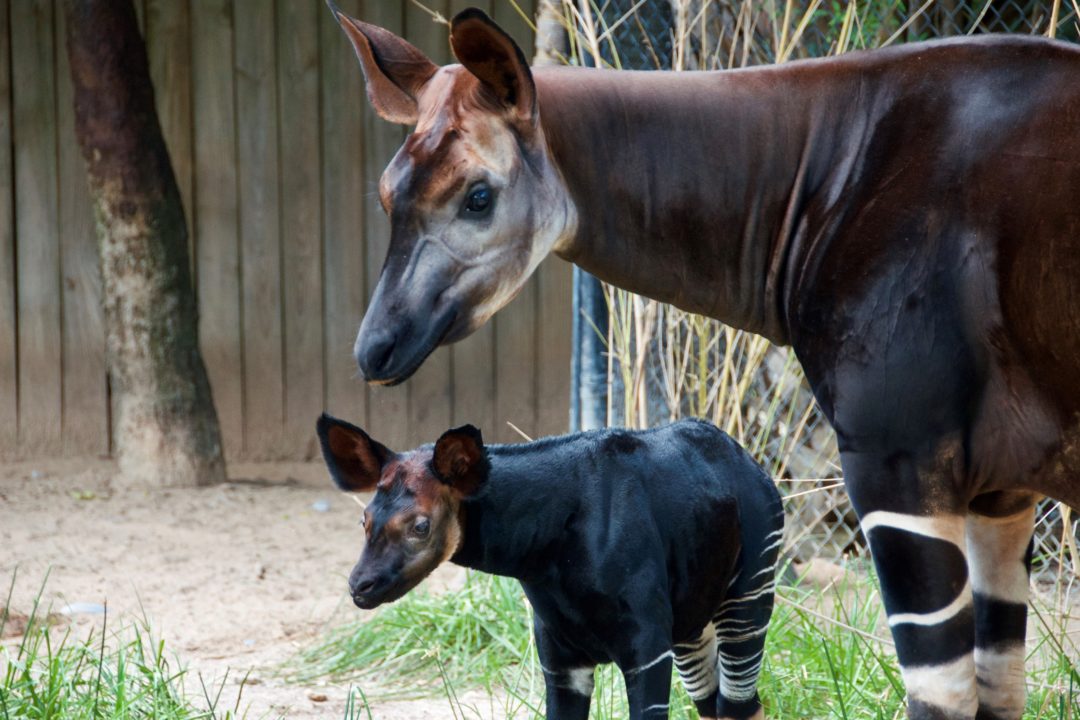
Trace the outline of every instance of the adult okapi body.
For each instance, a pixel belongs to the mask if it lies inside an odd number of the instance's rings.
[[[483,13],[469,9],[453,19],[450,42],[461,65],[437,67],[412,46],[385,30],[337,14],[358,54],[373,107],[387,120],[416,126],[381,178],[380,197],[393,226],[389,254],[354,348],[362,373],[370,382],[393,383],[406,379],[436,346],[463,338],[509,301],[543,257],[551,251],[613,284],[793,346],[838,438],[846,484],[873,552],[914,718],[1020,718],[1024,702],[1023,645],[1034,503],[1045,494],[1080,508],[1080,282],[1080,49],[1057,41],[1003,36],[941,41],[748,70],[676,73],[528,67],[518,46]]]

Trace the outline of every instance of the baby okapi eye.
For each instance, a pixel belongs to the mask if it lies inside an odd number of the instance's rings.
[[[461,211],[461,216],[470,219],[483,219],[489,215],[494,205],[494,192],[486,183],[478,183],[471,188],[468,193],[464,204]]]
[[[430,520],[426,517],[421,517],[414,522],[412,530],[413,534],[420,538],[426,538],[430,532]]]

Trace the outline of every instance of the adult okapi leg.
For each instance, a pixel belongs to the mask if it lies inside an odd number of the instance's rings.
[[[916,470],[914,461],[900,452],[882,459],[849,452],[841,453],[847,488],[871,548],[908,697],[908,715],[911,720],[972,720],[978,710],[974,653],[975,619],[966,559],[965,512],[946,481],[937,482]]]
[[[977,498],[966,522],[968,552],[975,611],[975,658],[978,698],[978,720],[1019,720],[1023,712],[1026,694],[1024,669],[1026,618],[1036,498],[1025,495],[1004,506],[1002,493],[994,493],[995,498]]]

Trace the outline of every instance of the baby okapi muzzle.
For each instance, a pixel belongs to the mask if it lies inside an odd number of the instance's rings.
[[[783,532],[781,500],[771,479],[734,440],[709,423],[688,420],[650,431],[602,430],[514,445],[484,445],[480,431],[470,425],[447,431],[434,443],[399,455],[350,424],[323,414],[317,428],[325,459],[337,487],[350,492],[376,492],[364,511],[365,549],[349,580],[351,595],[360,608],[372,608],[403,596],[444,561],[519,580],[533,608],[537,651],[546,682],[548,719],[587,720],[596,665],[613,661],[625,678],[631,718],[666,718],[673,662],[703,718],[763,718],[756,687],[773,600],[774,570]]]

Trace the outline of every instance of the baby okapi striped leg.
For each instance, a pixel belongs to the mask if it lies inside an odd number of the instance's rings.
[[[717,662],[719,674],[719,686],[716,707],[717,717],[723,720],[758,720],[765,717],[757,691],[757,683],[763,660],[766,634],[773,607],[776,563],[783,538],[783,530],[781,526],[764,537],[764,546],[744,547],[739,570],[729,585],[728,595],[713,620],[717,642]]]
[[[978,699],[978,720],[1019,720],[1023,712],[1026,694],[1024,669],[1026,620],[1035,508],[1035,500],[1029,497],[1018,512],[1014,505],[1006,515],[970,513],[967,518],[967,539],[975,613],[975,659]]]
[[[710,622],[702,632],[700,638],[693,642],[674,645],[674,663],[689,696],[694,702],[699,714],[703,719],[715,717],[719,691],[717,644],[714,625]]]
[[[861,514],[861,526],[869,542],[881,584],[884,602],[908,695],[908,716],[913,720],[969,720],[975,717],[978,705],[975,683],[974,640],[974,616],[965,551],[965,517],[958,514],[910,514],[889,510],[868,511]]]

